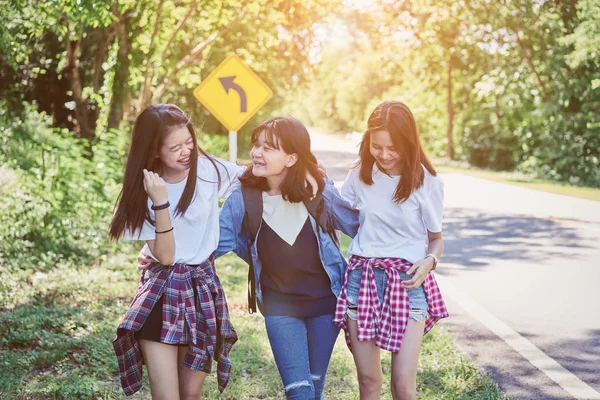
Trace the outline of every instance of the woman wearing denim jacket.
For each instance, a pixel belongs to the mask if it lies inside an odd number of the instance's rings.
[[[302,183],[305,175],[318,176],[317,160],[310,151],[310,137],[305,127],[298,121],[289,117],[279,117],[267,120],[256,127],[252,133],[251,166],[240,179],[243,187],[234,191],[226,201],[220,215],[220,239],[216,257],[232,250],[254,268],[255,295],[258,306],[265,319],[266,330],[278,369],[283,382],[287,399],[321,399],[328,363],[340,329],[332,323],[337,298],[341,290],[347,264],[337,244],[336,228],[354,238],[358,228],[358,212],[339,194],[332,181],[318,180],[318,196],[311,200],[312,194]],[[243,190],[259,190],[263,215],[254,238],[248,227]],[[323,229],[321,223],[323,213],[328,215],[327,229]]]

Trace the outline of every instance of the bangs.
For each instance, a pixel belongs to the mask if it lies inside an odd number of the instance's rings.
[[[252,144],[256,144],[261,133],[264,133],[265,143],[269,146],[278,150],[281,149],[280,140],[276,133],[276,129],[277,121],[268,121],[257,126],[253,131],[251,137]]]

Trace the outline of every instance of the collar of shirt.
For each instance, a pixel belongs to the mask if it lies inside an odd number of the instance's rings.
[[[263,203],[263,219],[271,228],[276,233],[291,246],[294,244],[308,217],[308,211],[303,202],[294,203],[284,200],[281,195],[275,195],[271,196],[264,192],[262,193]]]

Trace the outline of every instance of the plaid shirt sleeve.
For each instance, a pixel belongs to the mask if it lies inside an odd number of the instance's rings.
[[[140,330],[157,301],[163,296],[163,328],[161,332],[161,342],[173,344],[188,344],[189,348],[183,364],[194,370],[210,373],[213,359],[218,362],[217,375],[219,388],[222,392],[227,386],[230,374],[229,350],[237,340],[237,335],[230,321],[224,293],[215,271],[212,257],[201,265],[192,267],[182,264],[166,267],[156,264],[142,275],[136,296],[117,330],[117,336],[112,343],[117,357],[122,387],[127,396],[136,392],[142,387],[143,357],[134,333]]]
[[[359,341],[368,341],[375,340],[377,346],[385,350],[399,352],[409,316],[410,307],[407,290],[401,286],[401,279],[397,271],[406,272],[413,265],[406,260],[394,258],[368,258],[352,256],[346,273],[343,287],[339,297],[333,322],[345,330],[346,342],[351,351],[351,344],[345,317],[347,309],[347,282],[349,272],[362,266],[363,268],[358,300],[357,336]],[[449,316],[439,288],[431,271],[423,283],[424,290],[429,306],[430,317],[426,320],[424,333],[429,332],[436,322]],[[384,304],[380,305],[372,269],[375,267],[384,269],[388,277],[388,283],[384,295]]]

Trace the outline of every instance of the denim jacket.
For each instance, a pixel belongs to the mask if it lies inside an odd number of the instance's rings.
[[[248,263],[250,255],[248,255],[247,244],[250,239],[250,234],[243,227],[243,221],[245,213],[245,208],[241,188],[237,188],[226,200],[220,213],[220,233],[219,244],[214,256],[219,257],[231,251]],[[321,261],[331,282],[331,290],[337,298],[342,288],[344,276],[347,267],[347,263],[340,250],[327,232],[317,228],[315,219],[309,214],[310,221],[317,240]],[[356,235],[359,225],[359,212],[350,203],[343,199],[331,180],[327,180],[323,193],[324,205],[332,219],[334,228],[343,232],[352,238]],[[261,265],[255,240],[251,247],[251,255],[254,267],[256,286],[256,296],[258,307],[262,312],[262,292],[260,284]],[[257,236],[260,232],[260,227]]]

